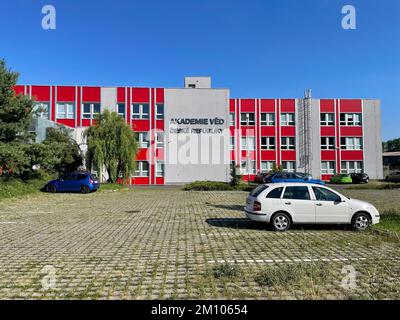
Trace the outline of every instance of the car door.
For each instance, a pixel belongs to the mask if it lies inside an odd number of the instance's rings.
[[[341,197],[337,194],[330,190],[326,188],[314,186],[313,185],[312,190],[315,198],[314,203],[315,203],[316,221],[318,223],[349,223],[349,207],[347,202],[343,202]]]
[[[285,189],[281,200],[281,204],[285,211],[289,212],[292,216],[294,223],[315,223],[315,204],[311,197],[310,190],[308,186],[287,186]]]
[[[76,174],[71,174],[67,176],[66,177],[62,183],[63,185],[63,190],[61,191],[67,191],[71,192],[72,191],[76,191]]]

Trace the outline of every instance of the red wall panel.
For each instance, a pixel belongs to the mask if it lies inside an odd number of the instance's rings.
[[[341,126],[340,129],[340,135],[346,137],[362,137],[363,133],[363,130],[361,126]]]
[[[281,102],[281,113],[294,113],[295,111],[295,99],[282,99]]]
[[[267,136],[274,137],[276,134],[275,127],[273,126],[261,126],[261,136]]]
[[[261,150],[261,160],[264,161],[272,161],[276,160],[276,151],[274,150]]]
[[[296,134],[295,130],[295,126],[282,126],[281,129],[281,136],[284,137],[294,137]]]
[[[344,161],[362,161],[363,159],[363,151],[361,150],[342,150],[341,153],[341,160]]]
[[[362,100],[357,100],[344,99],[340,100],[340,112],[350,112],[361,113],[362,111]]]
[[[101,100],[101,88],[99,87],[83,87],[83,91],[82,102],[100,102]]]
[[[62,124],[69,127],[75,127],[75,119],[57,119],[56,123]]]
[[[254,136],[255,138],[256,134],[255,126],[242,126],[241,129],[241,136],[251,136],[249,137]]]
[[[273,99],[261,99],[261,112],[264,113],[274,113],[275,111],[275,100]]]
[[[283,150],[281,151],[282,155],[282,161],[296,161],[296,151],[294,150]]]
[[[16,85],[18,86],[14,86],[14,88],[13,88],[16,95],[22,94],[23,96],[25,92],[25,86],[21,85]]]
[[[50,86],[32,86],[32,96],[35,100],[36,101],[45,102],[49,102],[50,100]]]
[[[334,100],[332,99],[321,99],[320,102],[320,112],[323,113],[334,113],[335,111],[334,104]]]
[[[165,102],[164,93],[164,89],[162,88],[157,88],[156,91],[156,102],[159,103],[163,103]]]
[[[335,161],[335,150],[321,150],[321,160],[324,161]]]
[[[141,103],[141,102],[145,103],[150,101],[150,92],[149,88],[132,88],[132,98],[131,96],[132,102]]]
[[[150,129],[150,122],[147,120],[132,120],[132,127],[134,131],[138,132],[142,132],[149,131]]]
[[[334,137],[335,135],[335,127],[333,126],[321,126],[321,137]]]
[[[126,98],[125,95],[126,88],[124,87],[118,87],[117,90],[117,102],[120,103],[125,103]]]
[[[71,86],[58,86],[57,89],[57,102],[75,102],[75,87]]]
[[[255,111],[255,99],[241,99],[241,107],[240,111],[243,112],[249,112],[254,113]]]

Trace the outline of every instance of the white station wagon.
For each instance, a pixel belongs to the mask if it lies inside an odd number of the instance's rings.
[[[252,191],[247,199],[247,205],[245,209],[246,216],[250,219],[256,221],[270,223],[275,231],[285,231],[289,229],[292,224],[351,224],[355,230],[366,230],[370,225],[379,223],[380,215],[377,209],[369,203],[354,199],[350,199],[327,187],[323,186],[304,183],[277,183],[261,185]]]

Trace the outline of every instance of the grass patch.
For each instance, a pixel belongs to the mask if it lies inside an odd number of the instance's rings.
[[[381,215],[380,224],[373,226],[378,229],[382,229],[396,232],[400,232],[400,211],[393,209],[391,210],[385,210]]]
[[[310,284],[317,285],[321,285],[331,281],[330,277],[333,275],[333,271],[331,266],[321,262],[322,263],[300,263],[276,265],[268,265],[256,275],[255,280],[261,287],[279,287],[289,289],[293,286],[307,286]]]
[[[391,190],[400,189],[400,183],[367,183],[369,184],[352,185],[345,188],[345,189],[350,190]]]
[[[15,198],[25,196],[25,195],[40,192],[41,188],[47,183],[49,179],[47,178],[36,179],[25,181],[18,179],[10,178],[8,179],[0,179],[0,201],[3,199]]]
[[[183,190],[188,191],[250,191],[257,187],[257,184],[253,184],[241,183],[236,186],[232,186],[231,184],[225,182],[205,181],[197,181],[192,183],[186,184],[183,188]]]
[[[213,267],[212,272],[213,276],[218,279],[225,278],[230,278],[230,279],[238,277],[241,273],[241,271],[240,267],[234,264],[226,263],[222,264],[220,264]]]

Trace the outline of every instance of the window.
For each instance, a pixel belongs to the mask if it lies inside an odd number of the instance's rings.
[[[49,109],[50,111],[49,103],[39,102],[38,102],[34,104],[33,110],[39,118],[49,119]]]
[[[149,104],[132,104],[132,119],[149,119]]]
[[[333,161],[322,161],[321,164],[321,174],[334,174],[335,172],[335,162]]]
[[[165,166],[164,162],[160,161],[157,161],[156,164],[156,177],[164,177],[165,173],[164,175]]]
[[[334,113],[321,113],[320,118],[320,125],[323,126],[334,126],[335,123],[334,118]]]
[[[149,165],[147,161],[139,161],[138,160],[137,165],[135,172],[135,176],[138,177],[148,177],[149,175]]]
[[[319,187],[312,187],[314,193],[317,201],[325,201],[340,202],[342,201],[340,196],[333,192],[327,189]]]
[[[342,137],[341,140],[341,149],[346,150],[362,150],[362,138],[358,137]]]
[[[270,192],[269,192],[267,196],[266,197],[266,198],[275,199],[280,199],[282,194],[283,188],[284,187],[279,187],[274,189]]]
[[[146,132],[136,132],[136,138],[138,145],[139,148],[147,148],[149,147],[149,143],[148,139],[147,134]]]
[[[230,122],[230,126],[235,126],[235,114],[234,112],[230,112],[229,116]]]
[[[306,186],[292,186],[290,187],[286,187],[283,197],[283,199],[302,200],[309,200],[311,199],[308,187]]]
[[[293,161],[283,161],[282,164],[283,171],[288,172],[295,172],[295,162]]]
[[[273,137],[261,137],[261,149],[264,150],[274,150],[275,148],[275,138]]]
[[[274,126],[275,124],[275,113],[261,113],[261,117],[260,122],[262,126]]]
[[[363,162],[361,161],[342,161],[341,164],[341,173],[349,174],[354,173],[363,173]]]
[[[242,150],[255,150],[255,137],[241,137],[241,146]]]
[[[266,173],[272,171],[273,167],[275,162],[273,161],[261,161],[261,171],[262,173]]]
[[[82,117],[84,119],[94,119],[100,112],[100,110],[101,108],[99,103],[85,103],[83,104],[82,105],[82,110],[83,108]]]
[[[56,115],[57,119],[74,119],[75,115],[75,105],[72,103],[57,103],[56,108]]]
[[[156,104],[156,119],[159,120],[164,120],[164,104]]]
[[[259,186],[254,189],[250,192],[250,196],[254,197],[258,197],[261,193],[267,189],[268,189],[268,186],[263,184]]]
[[[253,113],[241,113],[241,125],[248,126],[254,126],[255,124],[255,114]]]
[[[230,137],[230,144],[229,146],[230,150],[234,150],[235,148],[235,137]]]
[[[359,113],[341,113],[340,116],[340,125],[347,126],[361,126],[362,122],[362,115]]]
[[[294,150],[295,148],[295,138],[293,137],[282,137],[281,140],[281,149],[284,150]]]
[[[295,117],[294,113],[282,113],[281,116],[281,126],[294,126],[295,124]]]
[[[160,149],[163,148],[164,148],[164,133],[162,132],[157,132],[155,135],[156,144],[156,148]]]
[[[245,161],[241,161],[241,174],[254,174],[256,173],[255,166],[255,161],[253,160],[249,160],[251,161],[243,160]]]
[[[117,106],[117,111],[118,115],[122,118],[125,118],[126,110],[125,112],[126,108],[126,105],[123,103],[118,103]]]
[[[321,149],[324,150],[334,150],[335,148],[335,138],[333,137],[322,137],[321,140]]]

